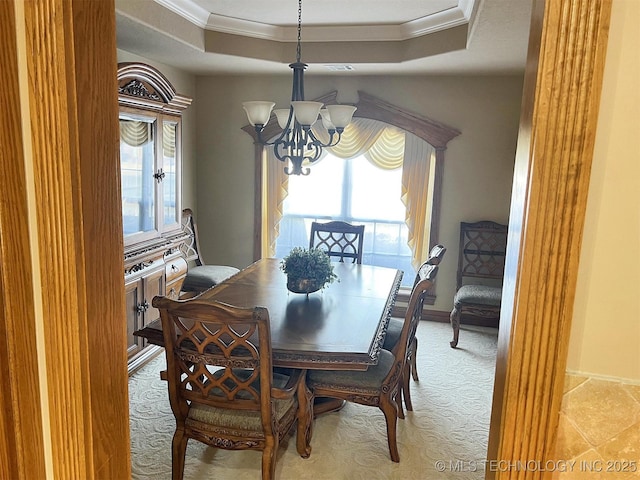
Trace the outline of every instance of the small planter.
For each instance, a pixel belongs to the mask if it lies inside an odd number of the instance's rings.
[[[329,283],[333,282],[337,277],[334,272],[329,257],[324,251],[317,249],[305,249],[301,247],[296,247],[281,261],[280,268],[287,276],[287,289],[294,293],[302,293],[307,294],[315,292],[322,289]]]
[[[299,278],[291,276],[287,276],[287,289],[294,293],[303,293],[307,294],[315,292],[321,289],[324,286],[319,284],[316,280],[307,278]]]

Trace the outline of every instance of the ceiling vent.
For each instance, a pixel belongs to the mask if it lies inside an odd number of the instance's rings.
[[[325,69],[326,68],[331,71],[337,71],[335,72],[341,71],[339,72],[346,71],[354,71],[355,69],[352,65],[340,64],[333,64],[329,65],[325,65]]]

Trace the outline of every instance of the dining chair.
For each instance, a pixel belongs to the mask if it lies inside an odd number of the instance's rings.
[[[312,222],[310,234],[309,248],[318,248],[324,250],[330,257],[339,258],[339,262],[343,262],[347,259],[351,259],[352,263],[362,264],[364,232],[365,225],[354,225],[341,221],[332,221],[327,223]]]
[[[435,275],[439,267],[431,264],[428,269],[421,269],[418,273],[420,279],[412,290],[400,338],[393,351],[380,350],[377,364],[369,367],[366,371],[308,370],[307,383],[314,396],[336,398],[356,403],[380,408],[385,417],[389,450],[392,461],[399,462],[396,428],[400,409],[398,402],[402,387],[402,378],[405,368],[407,352],[411,340],[415,335],[425,296],[432,285],[432,281],[429,276]]]
[[[194,265],[188,268],[186,277],[181,288],[181,292],[188,292],[191,296],[199,294],[225,280],[240,271],[236,267],[221,265],[206,265],[202,257],[200,246],[197,226],[191,209],[187,208],[182,211],[182,223],[183,231],[190,236],[181,247],[182,252],[185,258],[189,262],[194,262]]]
[[[301,369],[279,369],[277,373],[273,371],[269,313],[265,307],[241,308],[218,302],[195,299],[187,300],[173,300],[167,297],[155,296],[151,304],[160,310],[165,347],[167,370],[161,373],[161,378],[168,382],[169,399],[176,423],[172,444],[172,480],[183,479],[187,443],[190,438],[214,447],[232,450],[262,450],[262,480],[274,478],[277,450],[280,442],[297,421],[296,451],[304,458],[309,457],[312,426],[312,395],[305,383],[306,371]]]
[[[418,382],[419,380],[417,369],[417,356],[418,342],[417,337],[413,337],[410,342],[407,354],[407,362],[405,366],[405,373],[403,377],[403,386],[402,397],[407,410],[413,411],[410,395],[409,377],[412,377],[414,381]],[[390,351],[394,349],[399,339],[404,321],[402,318],[391,317],[385,337],[383,348]],[[421,277],[420,271],[426,269],[430,265],[440,265],[447,249],[443,245],[439,244],[433,247],[430,252],[428,258],[419,269],[414,281],[414,286],[420,281]],[[434,283],[437,270],[426,273],[427,275]],[[399,403],[401,418],[404,418],[404,413],[402,409],[402,403]]]
[[[453,338],[449,345],[453,348],[458,345],[461,316],[465,314],[484,319],[494,319],[497,325],[500,315],[502,292],[502,284],[505,266],[508,226],[491,221],[482,221],[478,222],[460,222],[460,236],[456,291],[453,302],[453,308],[450,314],[450,320],[453,331]]]

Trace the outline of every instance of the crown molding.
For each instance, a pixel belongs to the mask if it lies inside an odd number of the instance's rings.
[[[304,42],[386,41],[402,41],[422,36],[469,23],[476,0],[460,0],[458,6],[401,24],[385,25],[318,26],[303,26]],[[295,42],[297,38],[297,26],[286,27],[228,17],[214,14],[206,11],[190,0],[154,0],[159,4],[179,15],[196,25],[207,30],[260,39],[283,42]]]
[[[181,16],[195,25],[201,28],[206,28],[209,20],[210,12],[202,8],[190,0],[155,0],[155,2]]]

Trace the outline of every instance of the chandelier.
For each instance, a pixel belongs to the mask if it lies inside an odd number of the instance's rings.
[[[282,133],[270,142],[263,139],[261,134],[271,115],[275,103],[268,101],[249,101],[242,104],[250,123],[255,129],[258,138],[258,142],[264,145],[273,145],[275,158],[287,164],[284,170],[287,175],[309,175],[310,169],[302,166],[303,162],[313,163],[320,158],[323,148],[337,145],[345,128],[350,122],[357,107],[346,105],[328,105],[324,109],[322,103],[304,100],[304,90],[303,73],[308,65],[301,62],[301,22],[302,0],[298,0],[298,16],[296,61],[288,66],[293,70],[293,82],[291,104],[289,108],[273,110]],[[320,116],[322,120],[322,124],[328,133],[328,140],[325,144],[317,138],[311,128]]]

